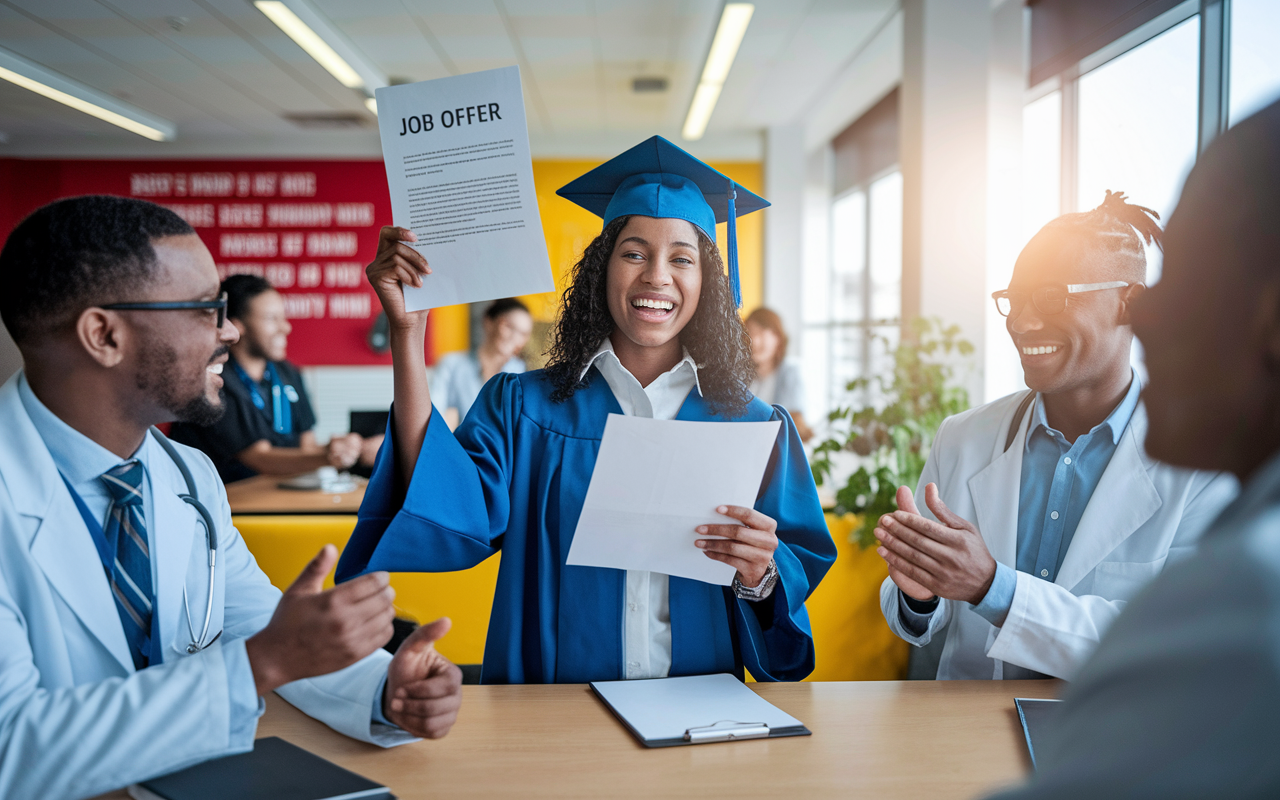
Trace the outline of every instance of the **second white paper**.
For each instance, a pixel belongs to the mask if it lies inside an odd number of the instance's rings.
[[[618,415],[610,415],[566,564],[657,572],[726,586],[732,583],[736,568],[710,558],[695,546],[698,525],[733,523],[732,519],[716,512],[718,505],[754,506],[779,427],[780,421],[731,423],[664,420]]]

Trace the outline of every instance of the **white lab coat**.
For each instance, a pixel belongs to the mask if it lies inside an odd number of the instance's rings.
[[[177,497],[187,489],[178,468],[149,435],[146,444],[154,507],[152,551],[163,663],[138,672],[134,669],[118,613],[91,536],[19,396],[16,375],[0,391],[0,798],[76,798],[94,795],[209,759],[251,750],[256,723],[232,730],[231,702],[262,706],[251,683],[230,684],[221,648],[238,647],[269,620],[280,595],[257,566],[232,523],[224,489],[208,457],[196,450],[175,444],[196,479],[200,497],[217,522],[220,544],[210,636],[223,629],[219,642],[192,656],[184,651],[190,640],[182,597],[185,580],[197,635],[203,623],[208,577],[204,530],[194,509]],[[348,736],[386,746],[414,740],[400,729],[371,723],[373,701],[391,656],[380,651],[342,671],[281,687],[278,694],[307,713]]]
[[[1189,556],[1203,531],[1238,492],[1238,483],[1229,475],[1177,469],[1152,460],[1143,448],[1147,427],[1145,408],[1140,402],[1080,520],[1054,583],[1018,571],[1013,603],[1002,627],[994,627],[966,603],[941,599],[924,633],[917,638],[903,627],[899,613],[897,588],[890,578],[881,585],[881,609],[893,632],[910,643],[924,645],[945,629],[946,642],[939,662],[938,679],[1003,679],[1005,662],[1070,680],[1128,601],[1161,571],[1167,560]],[[917,490],[917,503],[925,517],[934,518],[923,502],[924,485],[935,482],[946,506],[978,528],[995,560],[1016,569],[1017,523],[1023,453],[1032,414],[1028,410],[1009,449],[1003,450],[1014,414],[1025,393],[1019,392],[947,419],[939,428]]]

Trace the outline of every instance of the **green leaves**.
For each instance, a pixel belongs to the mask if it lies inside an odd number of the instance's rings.
[[[864,548],[874,544],[873,531],[880,516],[896,510],[896,492],[898,485],[916,487],[935,434],[944,418],[968,409],[969,399],[966,389],[949,385],[954,375],[953,363],[974,353],[973,345],[961,337],[959,325],[944,326],[939,318],[916,318],[910,323],[909,334],[893,351],[893,373],[856,379],[845,386],[852,404],[838,407],[828,415],[831,436],[816,446],[810,464],[817,485],[833,478],[838,462],[833,456],[846,450],[855,456],[859,465],[835,494],[835,514],[856,513],[863,520],[852,536]],[[880,403],[872,405],[866,402],[874,387],[879,389]]]

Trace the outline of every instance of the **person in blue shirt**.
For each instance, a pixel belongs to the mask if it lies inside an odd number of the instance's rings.
[[[533,333],[533,319],[526,304],[515,298],[502,298],[491,303],[484,311],[482,324],[483,340],[475,352],[465,351],[446,354],[437,362],[429,383],[434,401],[451,429],[455,429],[466,416],[484,384],[497,372],[524,373],[528,367],[520,355]]]
[[[337,560],[336,548],[327,545],[283,594],[265,577],[233,525],[225,492],[209,458],[198,450],[170,442],[151,426],[172,421],[210,422],[222,411],[222,371],[238,332],[227,318],[213,257],[190,226],[166,208],[133,198],[90,196],[60,200],[35,211],[13,230],[0,253],[0,317],[22,353],[24,366],[0,390],[0,798],[90,797],[211,759],[252,750],[264,695],[272,691],[344,734],[386,747],[447,733],[459,707],[461,674],[431,646],[450,626],[446,619],[420,629],[393,656],[381,649],[392,635],[393,593],[383,572],[325,591],[322,582]]]
[[[286,359],[288,338],[293,328],[286,317],[284,299],[263,277],[244,274],[229,276],[220,286],[227,297],[227,317],[241,336],[232,347],[223,378],[224,413],[213,424],[199,425],[178,421],[170,428],[171,439],[204,451],[214,463],[224,482],[228,483],[257,475],[294,475],[327,466],[345,470],[358,465],[372,467],[382,436],[366,440],[354,433],[332,436],[326,444],[319,444],[314,429],[316,417],[299,368]]]
[[[786,411],[755,400],[747,390],[752,375],[748,339],[737,312],[735,216],[768,205],[662,138],[655,136],[558,191],[604,219],[604,228],[575,267],[545,369],[490,379],[455,435],[433,406],[422,367],[426,312],[406,313],[400,287],[432,279],[425,258],[407,244],[417,238],[406,229],[384,228],[378,256],[367,271],[391,322],[396,390],[392,421],[353,534],[339,563],[339,581],[373,570],[442,571],[466,569],[501,551],[502,557],[481,677],[483,683],[577,682],[749,671],[760,681],[797,680],[812,672],[816,658],[804,602],[836,558],[801,443]],[[716,506],[726,522],[688,531],[707,556],[737,568],[732,588],[653,573],[566,565],[567,556],[609,414],[717,422],[778,420],[782,422],[755,507]],[[728,221],[729,280],[714,240],[717,220]]]
[[[1135,306],[1132,324],[1144,348],[1151,381],[1143,399],[1151,412],[1146,444],[1155,458],[1189,469],[1230,471],[1243,483],[1240,496],[1211,524],[1192,557],[1165,570],[1122,614],[1064,694],[1062,705],[1035,744],[1036,768],[1027,785],[1002,796],[1000,800],[1071,800],[1089,798],[1138,800],[1265,799],[1280,797],[1280,590],[1280,284],[1276,219],[1280,212],[1280,103],[1274,103],[1217,136],[1193,167],[1170,219],[1162,278]]]
[[[1094,211],[1062,216],[1045,226],[1020,254],[1008,289],[993,294],[1021,360],[1029,392],[1019,392],[946,420],[937,433],[919,484],[927,508],[919,510],[909,487],[898,489],[899,510],[881,518],[875,532],[890,572],[881,589],[882,610],[891,628],[909,642],[921,646],[946,632],[936,677],[943,679],[1071,678],[1130,599],[1162,570],[1167,560],[1185,557],[1214,516],[1233,498],[1238,484],[1227,474],[1176,469],[1154,462],[1142,447],[1147,424],[1139,380],[1131,366],[1131,305],[1145,291],[1145,243],[1162,241],[1155,214],[1110,192]]]

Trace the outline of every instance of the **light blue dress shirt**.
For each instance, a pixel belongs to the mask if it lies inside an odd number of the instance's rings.
[[[1127,393],[1104,421],[1072,443],[1047,423],[1042,396],[1038,395],[1031,409],[1032,417],[1025,443],[1021,473],[1018,513],[1016,569],[1053,583],[1063,562],[1079,522],[1137,407],[1142,386],[1134,373]],[[998,562],[991,586],[981,602],[971,607],[993,625],[1002,625],[1012,604],[1016,587],[1015,569]],[[931,610],[916,602],[914,610],[899,591],[901,617],[910,631],[919,634],[926,630]]]
[[[81,497],[90,513],[105,526],[112,499],[99,476],[128,459],[123,459],[74,429],[47,408],[32,391],[24,375],[19,378],[18,391],[24,407],[50,453],[58,469]],[[230,692],[231,722],[231,740],[236,741],[245,736],[251,736],[264,707],[257,693],[251,665],[243,641],[225,642],[220,649],[223,657],[229,686],[244,689]],[[149,548],[154,541],[156,526],[152,496],[150,457],[170,457],[152,443],[149,436],[132,456],[142,463],[145,478],[141,484]],[[381,702],[383,691],[381,687],[374,695],[371,719],[375,722],[394,726],[382,713]],[[152,565],[152,586],[158,585],[154,559]],[[165,613],[163,609],[156,608],[155,614]],[[156,652],[161,654],[165,648],[157,647]]]
[[[433,403],[437,409],[457,408],[459,424],[464,420],[484,385],[479,358],[475,353],[465,351],[444,355],[437,364],[431,376],[430,387]],[[528,370],[525,362],[518,357],[512,357],[499,372],[520,374]]]

